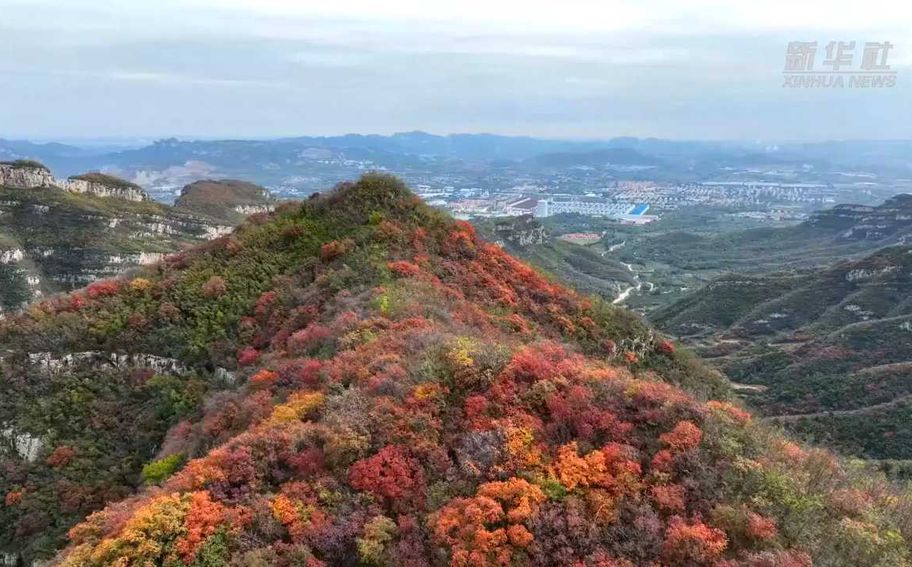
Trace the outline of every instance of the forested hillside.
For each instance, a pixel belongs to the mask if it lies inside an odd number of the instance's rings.
[[[2,448],[0,548],[29,561],[65,546],[55,561],[66,566],[364,565],[797,566],[910,565],[912,499],[879,477],[847,466],[827,451],[800,447],[766,427],[734,403],[723,378],[626,311],[570,291],[478,237],[472,227],[427,208],[395,178],[373,175],[248,221],[231,235],[176,255],[127,278],[104,281],[66,296],[53,297],[1,323],[0,414],[7,443]]]

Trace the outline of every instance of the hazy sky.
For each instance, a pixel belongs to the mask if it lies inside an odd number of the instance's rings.
[[[419,129],[439,133],[480,131],[558,137],[602,138],[625,135],[694,139],[757,139],[912,138],[912,3],[905,1],[712,0],[666,1],[563,0],[559,1],[436,0],[0,0],[0,138],[186,137],[264,137],[311,134],[382,133]],[[819,41],[818,68],[828,41],[857,41],[856,66],[865,41],[889,41],[895,45],[887,61],[898,74],[895,89],[784,89],[782,73],[788,41]]]

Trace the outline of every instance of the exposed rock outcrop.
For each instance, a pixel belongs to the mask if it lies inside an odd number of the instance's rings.
[[[25,160],[11,162],[0,162],[0,186],[21,189],[46,188],[56,187],[72,193],[87,194],[102,197],[117,198],[130,201],[139,202],[151,200],[140,186],[112,176],[99,173],[89,173],[64,179],[58,179],[41,163]]]
[[[529,246],[543,243],[547,240],[548,235],[544,227],[530,215],[527,215],[508,220],[498,221],[494,229],[495,235],[498,241],[509,243],[519,247]]]
[[[150,200],[149,196],[137,185],[103,174],[93,173],[72,177],[60,183],[61,188],[70,192],[77,193],[89,194],[101,197],[109,197],[138,202]]]
[[[24,160],[9,162],[0,162],[0,186],[4,186],[21,189],[28,189],[38,187],[48,187],[55,186],[57,181],[49,170],[40,163]]]

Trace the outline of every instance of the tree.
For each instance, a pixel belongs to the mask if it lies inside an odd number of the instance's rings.
[[[369,492],[379,498],[390,508],[403,508],[414,505],[423,506],[425,485],[423,469],[416,459],[412,458],[404,447],[389,444],[376,454],[353,464],[349,473],[349,479],[353,488]]]

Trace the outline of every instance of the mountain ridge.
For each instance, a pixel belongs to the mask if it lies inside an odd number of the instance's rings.
[[[61,565],[498,565],[657,565],[708,566],[909,565],[907,497],[880,479],[845,466],[826,451],[802,449],[763,426],[731,401],[725,380],[625,310],[578,295],[477,237],[472,227],[426,207],[396,179],[370,174],[299,204],[284,204],[268,217],[256,216],[224,238],[172,256],[137,273],[44,301],[0,326],[0,379],[11,395],[0,401],[0,420],[32,448],[28,456],[0,446],[6,467],[0,478],[0,547],[30,557],[52,554],[69,526],[69,546],[54,560]],[[135,367],[97,369],[73,354],[97,351],[150,356]],[[178,360],[189,373],[144,367],[162,360]]]

